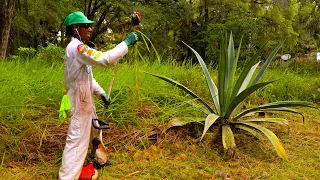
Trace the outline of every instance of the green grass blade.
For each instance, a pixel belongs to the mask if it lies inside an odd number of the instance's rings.
[[[237,94],[235,95],[237,95],[247,88],[252,78],[254,73],[260,62],[257,63],[253,66],[252,67],[248,73],[241,86]]]
[[[222,128],[222,141],[224,149],[227,150],[230,148],[235,148],[236,146],[234,138],[234,135],[229,125],[223,125]]]
[[[278,45],[272,52],[268,57],[266,61],[263,66],[262,66],[260,70],[254,79],[252,83],[252,85],[257,84],[258,82],[261,78],[266,70],[270,64],[271,62],[274,58],[281,47],[283,45],[284,41]]]
[[[287,160],[288,160],[288,155],[287,157],[286,150],[284,148],[282,144],[278,138],[273,132],[266,128],[262,126],[258,125],[254,123],[248,122],[241,122],[241,124],[248,125],[246,126],[252,127],[262,132],[270,141],[274,147],[277,153],[282,159]]]
[[[247,75],[261,54],[264,50],[265,47],[267,43],[265,43],[261,49],[257,52],[252,57],[244,67],[244,68],[239,77],[235,85],[232,95],[231,99],[232,99],[236,96],[238,95],[239,91],[239,90],[241,87],[243,83],[243,82],[247,76]]]
[[[212,125],[213,124],[217,121],[220,116],[219,116],[215,114],[212,113],[208,115],[205,121],[205,124],[202,136],[200,140],[201,141],[208,130]]]
[[[229,118],[237,109],[236,107],[252,94],[252,93],[261,88],[273,82],[272,80],[272,82],[268,82],[260,83],[254,85],[248,88],[243,91],[237,96],[236,96],[230,104],[228,108],[224,117]]]
[[[215,107],[218,113],[219,111],[220,113],[220,103],[218,97],[219,97],[218,95],[217,88],[211,77],[209,72],[203,60],[199,54],[192,48],[190,46],[183,42],[186,46],[192,50],[196,56],[203,71],[211,94]]]
[[[197,100],[201,102],[210,112],[214,112],[214,111],[202,98],[197,95],[192,91],[185,86],[178,82],[164,76],[159,75],[143,71],[145,73],[153,76],[163,80],[178,87],[186,92],[192,96],[192,97],[197,98]]]
[[[253,108],[246,110],[242,112],[234,118],[234,120],[238,119],[251,112],[264,111],[268,110],[273,111],[283,111],[301,114],[297,112],[294,110],[286,108],[289,107],[306,107],[317,108],[314,103],[303,101],[278,101],[280,102],[275,102],[263,105]]]

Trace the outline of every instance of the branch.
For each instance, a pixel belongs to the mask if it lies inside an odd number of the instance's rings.
[[[266,2],[260,2],[257,0],[251,1],[254,3],[260,4],[264,4]]]
[[[94,41],[94,40],[102,31],[101,32],[100,28],[106,16],[107,12],[107,7],[103,12],[99,18],[99,19],[95,26],[94,30],[92,34],[91,40]]]
[[[102,2],[99,4],[94,6],[93,10],[92,11],[93,13],[97,11],[101,6],[106,5],[106,2]]]
[[[89,15],[91,12],[90,11],[92,4],[92,0],[89,0],[88,4],[88,8],[86,13],[88,13],[85,15],[89,16]],[[89,17],[90,19],[91,17],[92,16]]]

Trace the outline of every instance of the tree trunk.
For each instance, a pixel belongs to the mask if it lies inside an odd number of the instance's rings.
[[[208,7],[208,0],[205,0],[204,5],[204,20],[206,24],[208,21],[209,14]]]
[[[12,23],[12,21],[14,16],[15,4],[15,0],[0,0],[0,25],[1,23],[0,30],[0,61],[5,60],[3,59],[7,56],[9,47],[10,34]]]

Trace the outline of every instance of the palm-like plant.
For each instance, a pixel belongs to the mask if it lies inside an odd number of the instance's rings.
[[[284,111],[286,112],[302,114],[290,108],[298,106],[315,108],[313,103],[302,101],[282,101],[265,104],[239,112],[240,106],[250,95],[259,89],[273,82],[263,82],[259,83],[259,81],[283,43],[279,44],[272,52],[258,72],[254,74],[260,62],[256,62],[263,50],[266,44],[249,60],[238,77],[237,81],[234,81],[236,78],[237,63],[240,51],[241,43],[236,53],[235,51],[233,38],[231,33],[229,40],[229,44],[227,46],[227,36],[221,40],[220,54],[218,68],[218,86],[215,85],[201,56],[192,48],[186,44],[195,54],[202,68],[212,99],[213,108],[204,100],[182,84],[166,77],[146,72],[146,73],[166,81],[176,86],[185,91],[202,103],[207,111],[207,116],[204,122],[204,129],[202,135],[201,140],[212,125],[215,124],[220,127],[223,147],[226,152],[234,152],[236,146],[233,133],[235,129],[240,129],[246,131],[259,139],[264,134],[270,141],[274,147],[278,155],[284,160],[288,160],[286,152],[278,137],[270,130],[262,126],[261,122],[289,124],[286,119],[278,118],[253,118],[255,117],[248,118],[253,112],[276,111]]]

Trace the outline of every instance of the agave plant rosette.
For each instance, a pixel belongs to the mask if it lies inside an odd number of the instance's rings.
[[[204,123],[204,128],[201,139],[202,140],[206,133],[213,124],[217,124],[220,129],[223,147],[226,152],[233,151],[236,147],[234,136],[234,129],[241,129],[258,138],[263,137],[260,135],[265,135],[270,141],[279,156],[284,160],[288,160],[287,154],[282,144],[276,135],[270,130],[263,126],[262,122],[288,124],[286,119],[279,118],[250,116],[254,112],[277,111],[281,111],[295,113],[303,115],[290,107],[307,107],[316,108],[313,103],[304,101],[280,101],[266,104],[241,111],[240,106],[251,94],[273,82],[259,82],[268,67],[282,45],[284,43],[281,43],[273,50],[257,73],[255,73],[260,62],[261,61],[257,61],[266,44],[249,59],[239,76],[236,75],[237,64],[241,46],[241,41],[237,52],[235,51],[233,38],[231,33],[228,45],[227,42],[227,38],[221,38],[220,54],[218,64],[218,80],[217,87],[212,79],[206,65],[200,55],[191,47],[184,43],[187,46],[194,52],[201,66],[212,98],[206,101],[182,84],[172,79],[156,74],[146,72],[146,73],[159,78],[176,86],[185,91],[198,100],[203,106],[207,113],[207,117],[203,119]]]

